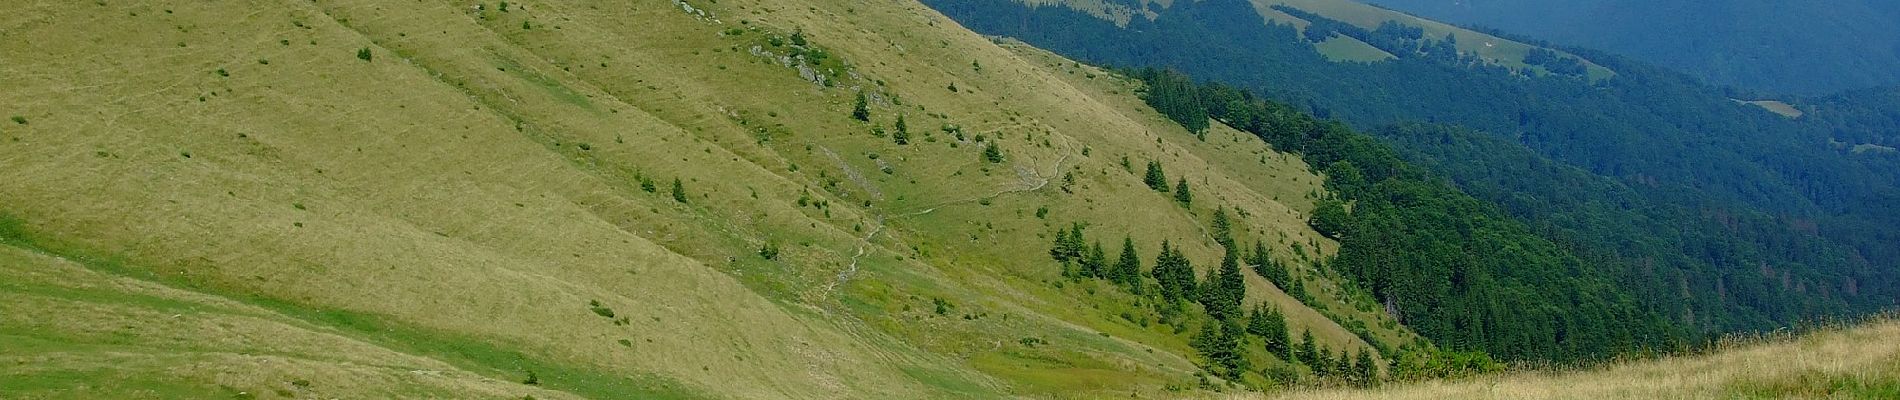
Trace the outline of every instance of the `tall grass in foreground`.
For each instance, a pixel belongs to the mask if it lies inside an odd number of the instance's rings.
[[[1678,356],[1613,362],[1592,368],[1571,371],[1525,370],[1466,379],[1396,384],[1366,389],[1308,389],[1274,394],[1268,397],[1285,399],[1629,399],[1782,398],[1900,399],[1900,315],[1889,314],[1854,323],[1834,322],[1802,335],[1784,331],[1730,337],[1714,344],[1708,351]]]

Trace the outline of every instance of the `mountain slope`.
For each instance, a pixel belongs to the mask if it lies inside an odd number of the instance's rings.
[[[1113,250],[1126,235],[1149,262],[1165,239],[1210,274],[1222,254],[1208,222],[1217,211],[1231,217],[1239,243],[1259,242],[1295,269],[1315,299],[1313,309],[1248,272],[1246,304],[1270,303],[1323,348],[1369,354],[1368,338],[1395,347],[1416,336],[1365,306],[1311,264],[1338,247],[1305,225],[1323,181],[1296,158],[1272,150],[1257,138],[1218,126],[1201,141],[1132,97],[1138,85],[1034,49],[993,43],[914,3],[537,1],[500,3],[253,0],[227,3],[12,3],[0,8],[0,31],[35,40],[0,43],[13,83],[0,89],[10,120],[0,134],[0,259],[6,263],[0,361],[35,366],[5,371],[4,397],[256,396],[628,398],[913,398],[1140,394],[1189,387],[1202,366],[1189,341],[1195,322],[1157,315],[1147,300],[1100,281],[1067,279],[1048,253],[1051,232],[1079,223]],[[1156,163],[1195,188],[1190,207],[1149,189],[1124,161]],[[867,122],[851,118],[859,93],[867,95]]]
[[[1725,91],[1657,67],[1585,49],[1568,50],[1617,72],[1611,79],[1589,80],[1562,74],[1532,74],[1493,65],[1445,40],[1426,40],[1422,32],[1400,27],[1373,30],[1339,25],[1355,16],[1279,6],[1263,13],[1257,3],[1228,0],[1174,3],[1147,21],[1122,26],[1060,7],[1027,7],[1010,0],[931,2],[978,31],[1017,38],[1075,58],[1112,65],[1174,69],[1198,80],[1218,82],[1361,128],[1396,145],[1398,155],[1456,183],[1461,190],[1495,204],[1548,240],[1563,244],[1682,328],[1701,333],[1774,328],[1816,315],[1869,313],[1894,305],[1889,291],[1900,278],[1892,245],[1891,202],[1900,192],[1900,160],[1865,144],[1868,132],[1847,132],[1813,118],[1791,119],[1731,100]],[[1313,40],[1313,25],[1402,49],[1406,57],[1371,63],[1334,62]],[[1307,26],[1264,23],[1279,14],[1312,20]],[[1539,53],[1541,60],[1567,66],[1562,55]]]

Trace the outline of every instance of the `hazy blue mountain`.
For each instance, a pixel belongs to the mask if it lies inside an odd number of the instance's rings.
[[[1814,94],[1900,83],[1900,1],[1882,0],[1793,1],[1789,0],[1367,0],[1371,3],[1451,23],[1477,25],[1528,35],[1558,43],[1608,50],[1687,72],[1714,83],[1776,92]]]

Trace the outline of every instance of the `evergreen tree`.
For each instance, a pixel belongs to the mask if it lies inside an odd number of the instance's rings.
[[[1376,382],[1378,378],[1378,369],[1368,350],[1360,351],[1353,365],[1353,372],[1361,385],[1370,385]]]
[[[1330,365],[1333,376],[1349,379],[1356,379],[1356,376],[1353,374],[1351,364],[1352,360],[1347,354],[1346,350],[1341,350],[1336,357],[1331,359]],[[1332,352],[1328,350],[1327,355],[1330,357],[1334,356]]]
[[[992,141],[986,145],[982,153],[982,159],[990,163],[1000,163],[1004,160],[1004,156],[998,145]]]
[[[1271,259],[1270,255],[1263,242],[1257,241],[1248,263],[1255,269],[1257,274],[1268,280],[1276,286],[1285,291],[1289,285],[1290,277],[1284,265]]]
[[[1303,330],[1301,337],[1301,341],[1297,350],[1296,356],[1300,359],[1302,363],[1312,366],[1317,370],[1316,362],[1318,353],[1315,342],[1310,330]]]
[[[1234,247],[1234,241],[1231,223],[1223,206],[1216,210],[1212,218],[1211,226],[1215,240],[1224,246],[1230,248]]]
[[[1235,379],[1250,368],[1249,364],[1238,348],[1243,333],[1240,326],[1216,321],[1207,321],[1189,344],[1206,360],[1208,368],[1217,375],[1230,379]]]
[[[1261,337],[1268,352],[1290,362],[1293,361],[1292,348],[1286,322],[1282,314],[1263,303],[1254,310],[1249,320],[1248,333]]]
[[[894,143],[900,145],[907,145],[909,142],[909,134],[905,117],[904,115],[900,114],[895,123],[895,130],[892,136]]]
[[[861,91],[857,93],[854,107],[852,113],[852,117],[860,121],[868,122],[870,118],[870,112],[868,108],[868,100],[865,94]]]
[[[1196,84],[1183,75],[1171,72],[1156,79],[1148,79],[1149,87],[1142,97],[1159,112],[1180,124],[1189,131],[1198,135],[1206,130],[1210,125],[1207,111],[1201,101]]]
[[[1082,263],[1082,273],[1084,277],[1101,278],[1106,277],[1108,267],[1105,252],[1099,241],[1095,241],[1092,245]]]
[[[671,191],[671,195],[674,200],[680,203],[686,203],[689,201],[681,180],[676,177],[673,181]]]
[[[1149,161],[1144,178],[1144,183],[1153,190],[1160,192],[1168,192],[1165,174],[1160,163],[1156,161]]]
[[[1336,368],[1335,361],[1330,348],[1323,347],[1319,347],[1314,357],[1313,361],[1310,365],[1315,374],[1323,376],[1336,376]]]
[[[1164,299],[1171,302],[1175,302],[1188,299],[1195,291],[1195,283],[1196,279],[1191,263],[1176,249],[1167,242],[1163,241],[1161,254],[1157,258],[1156,265],[1151,273],[1161,287],[1161,293]]]
[[[1067,229],[1058,229],[1056,231],[1052,246],[1049,252],[1050,256],[1056,261],[1062,263],[1067,263],[1071,260],[1069,256],[1070,252],[1067,246],[1069,242]]]
[[[1202,295],[1203,303],[1209,315],[1217,319],[1225,321],[1239,318],[1241,313],[1241,304],[1244,299],[1244,279],[1238,266],[1236,251],[1231,250],[1226,252],[1221,265],[1217,271],[1210,272],[1208,282],[1202,288]]]
[[[1050,253],[1052,258],[1062,264],[1064,276],[1069,277],[1079,277],[1090,276],[1086,265],[1081,268],[1071,268],[1080,264],[1084,264],[1088,261],[1083,258],[1088,255],[1083,232],[1083,226],[1079,223],[1075,223],[1068,229],[1058,229]]]
[[[1112,280],[1128,288],[1131,293],[1138,294],[1143,294],[1140,267],[1140,260],[1131,237],[1125,236],[1123,247],[1117,263],[1110,274]]]
[[[1180,178],[1175,188],[1175,200],[1183,206],[1187,206],[1191,205],[1193,197],[1189,189],[1188,183],[1186,182],[1185,178]]]

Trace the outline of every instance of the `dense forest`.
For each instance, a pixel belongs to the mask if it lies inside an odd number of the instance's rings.
[[[1246,1],[1226,0],[1175,3],[1152,20],[1137,18],[1124,27],[1061,7],[1026,7],[1008,0],[926,1],[979,32],[1009,36],[1083,60],[1111,65],[1169,68],[1201,80],[1233,85],[1211,93],[1258,93],[1261,97],[1363,130],[1398,148],[1379,153],[1391,160],[1367,161],[1301,147],[1310,143],[1269,138],[1277,147],[1306,154],[1316,169],[1331,172],[1342,159],[1369,179],[1364,183],[1331,183],[1354,206],[1343,232],[1371,223],[1374,233],[1344,236],[1344,243],[1402,240],[1378,235],[1437,234],[1491,240],[1487,235],[1528,234],[1553,246],[1515,246],[1511,257],[1480,261],[1517,263],[1551,271],[1586,270],[1635,297],[1645,309],[1694,334],[1767,328],[1821,315],[1862,313],[1894,305],[1900,222],[1891,205],[1900,204],[1900,157],[1841,146],[1833,132],[1873,123],[1790,120],[1728,99],[1723,91],[1674,72],[1584,49],[1565,49],[1618,72],[1616,77],[1595,82],[1565,75],[1534,77],[1504,68],[1431,57],[1405,57],[1380,63],[1332,63],[1316,52],[1308,38],[1292,26],[1265,24]],[[1502,288],[1461,297],[1418,296],[1426,302],[1396,310],[1409,317],[1441,306],[1489,319],[1487,306],[1507,295],[1548,295]],[[1342,250],[1340,263],[1376,263],[1341,267],[1388,300],[1404,302],[1417,288],[1392,287],[1395,276],[1353,268],[1389,261],[1378,255]],[[1488,349],[1516,339],[1450,331],[1408,317],[1424,334],[1453,345]],[[1381,202],[1404,203],[1429,198],[1470,214],[1405,216],[1403,207],[1387,209]],[[1620,313],[1613,298],[1574,301],[1558,311],[1570,318]],[[1526,356],[1564,358],[1567,351],[1616,345],[1548,346]],[[1212,110],[1208,114],[1255,133],[1287,132],[1250,126],[1248,120]],[[1479,275],[1481,279],[1536,285],[1538,276]],[[1483,201],[1455,202],[1453,194],[1423,194],[1442,189],[1468,194]],[[1550,328],[1551,336],[1577,341],[1576,330]],[[1474,276],[1443,274],[1443,268],[1421,275],[1441,280]],[[1156,105],[1170,116],[1191,115],[1164,104]],[[1389,185],[1385,177],[1420,175]],[[1393,163],[1419,165],[1402,174]],[[1449,177],[1439,185],[1424,177]],[[1347,27],[1332,34],[1360,34]],[[1402,29],[1375,29],[1403,36]]]
[[[1191,98],[1207,112],[1163,111],[1184,124],[1206,124],[1209,117],[1262,138],[1277,149],[1301,154],[1311,168],[1327,173],[1326,187],[1336,196],[1314,213],[1312,223],[1317,230],[1342,241],[1338,256],[1325,265],[1361,284],[1406,325],[1443,346],[1457,350],[1480,350],[1507,360],[1579,360],[1641,348],[1669,347],[1678,339],[1675,330],[1657,316],[1643,309],[1629,294],[1610,282],[1609,275],[1490,205],[1465,194],[1428,171],[1411,166],[1388,145],[1336,122],[1321,121],[1291,107],[1257,98],[1249,92],[1225,86],[1182,84],[1188,78],[1169,71],[1146,69],[1131,73],[1151,84],[1144,97],[1159,109],[1170,110]]]

